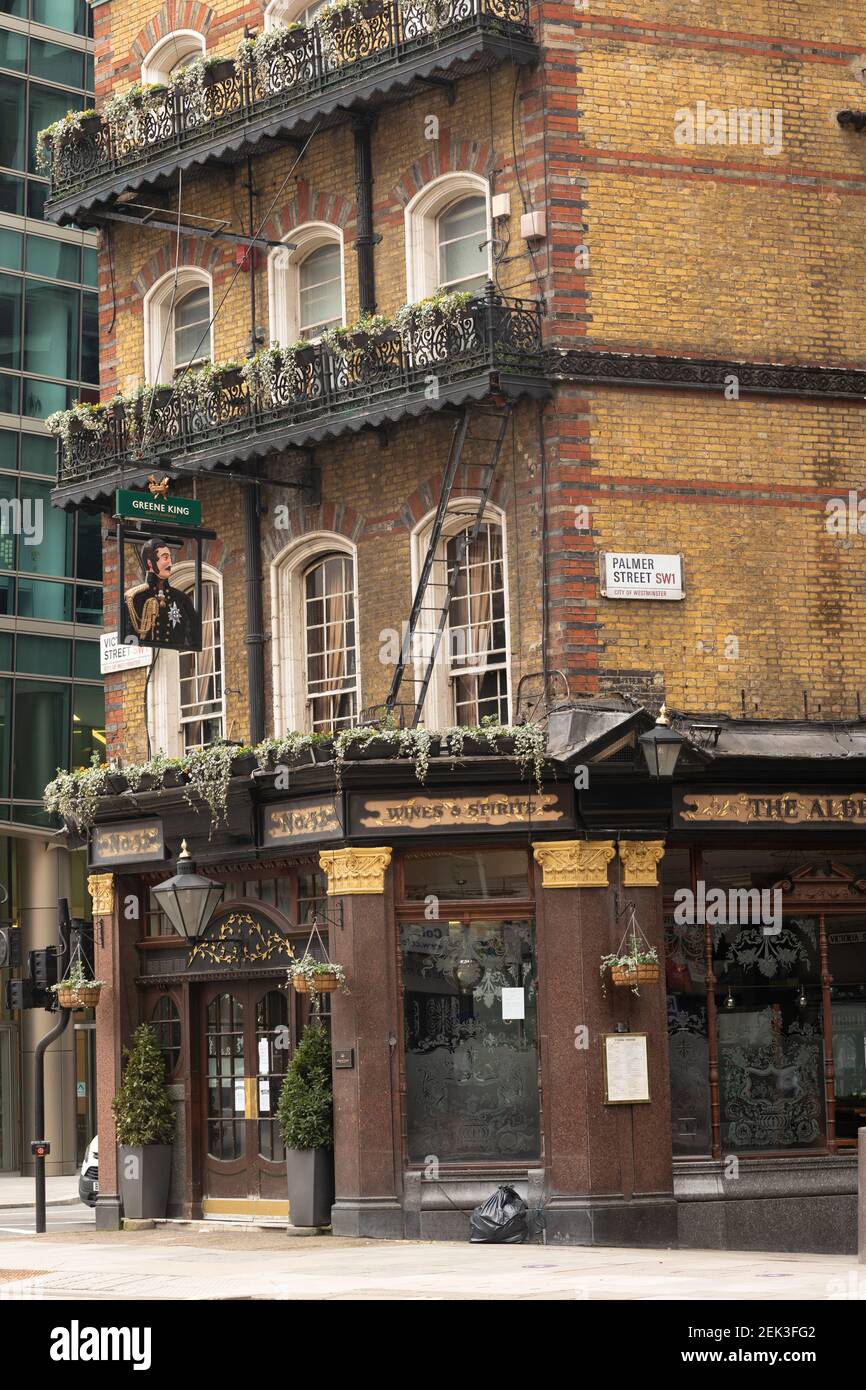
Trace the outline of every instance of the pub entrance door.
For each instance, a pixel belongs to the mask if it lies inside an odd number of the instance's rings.
[[[278,978],[255,980],[233,980],[200,986],[199,1012],[202,1035],[203,1205],[204,1215],[246,1214],[277,1215],[288,1214],[285,1152],[275,1116],[281,1085],[295,1041],[289,994]]]

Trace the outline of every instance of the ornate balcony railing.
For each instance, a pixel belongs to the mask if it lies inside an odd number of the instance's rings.
[[[102,120],[95,130],[67,134],[52,156],[50,205],[92,187],[102,188],[176,156],[220,156],[240,144],[324,118],[365,97],[359,88],[371,84],[370,99],[386,90],[389,69],[404,88],[414,75],[447,74],[450,59],[457,59],[461,41],[486,37],[503,44],[503,53],[527,62],[532,43],[528,0],[370,0],[361,11],[353,10],[326,29],[316,24],[292,30],[262,58],[242,66],[227,59],[224,80],[188,92],[179,83],[115,120]]]
[[[489,391],[493,372],[499,388],[513,393],[547,394],[546,369],[542,348],[541,305],[537,302],[496,297],[490,284],[485,294],[473,300],[453,319],[431,317],[404,330],[391,329],[375,335],[357,334],[343,352],[332,352],[322,343],[299,350],[266,386],[253,386],[237,371],[225,376],[208,393],[185,393],[181,384],[154,394],[152,402],[108,409],[102,430],[79,429],[59,451],[57,502],[105,494],[119,481],[165,462],[177,468],[210,468],[381,422]]]

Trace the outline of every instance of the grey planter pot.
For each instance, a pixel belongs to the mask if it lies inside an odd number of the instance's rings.
[[[287,1167],[290,1223],[296,1227],[312,1227],[329,1225],[331,1221],[331,1209],[335,1195],[333,1153],[331,1149],[319,1148],[308,1150],[287,1150]]]
[[[148,1145],[144,1146],[119,1146],[120,1185],[124,1216],[133,1219],[160,1219],[165,1218],[168,1200],[171,1168],[172,1145]]]

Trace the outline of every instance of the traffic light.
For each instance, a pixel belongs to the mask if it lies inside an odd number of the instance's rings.
[[[29,973],[32,984],[38,991],[45,991],[58,982],[58,968],[57,951],[54,947],[29,951]]]
[[[31,981],[27,979],[15,979],[7,981],[5,986],[6,1006],[8,1010],[21,1010],[34,1008],[40,1006],[41,1000],[36,998],[35,992]]]
[[[21,931],[17,926],[5,926],[0,928],[0,969],[18,967],[21,963]]]

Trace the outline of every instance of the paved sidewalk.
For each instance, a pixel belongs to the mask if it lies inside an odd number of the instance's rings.
[[[295,1242],[274,1231],[227,1231],[199,1224],[131,1233],[92,1232],[38,1237],[0,1237],[0,1299],[103,1299],[138,1300],[310,1299],[326,1301],[429,1300],[664,1300],[687,1301],[866,1300],[866,1269],[852,1257],[810,1255],[529,1246],[495,1247],[457,1243],[377,1242],[316,1237]]]
[[[0,1175],[0,1210],[35,1206],[35,1181],[33,1176]],[[78,1189],[78,1173],[71,1176],[50,1177],[46,1178],[46,1198],[48,1206],[72,1204],[79,1202]]]

